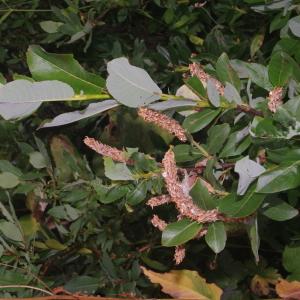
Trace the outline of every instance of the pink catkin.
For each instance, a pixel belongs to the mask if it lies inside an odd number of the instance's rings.
[[[84,142],[85,144],[96,152],[104,156],[112,158],[114,161],[125,162],[125,163],[128,161],[122,151],[116,148],[112,147],[109,146],[99,142],[94,139],[89,137],[85,137]]]
[[[268,106],[269,110],[272,112],[276,112],[279,106],[282,105],[283,92],[283,88],[281,87],[276,87],[271,91],[269,92],[268,101],[269,99]]]
[[[185,131],[177,121],[163,114],[153,110],[143,107],[142,107],[138,109],[138,115],[142,118],[147,122],[155,124],[160,127],[164,129],[173,135],[177,137],[180,141],[184,142],[187,141],[186,135]]]
[[[202,83],[202,84],[206,85],[208,80],[211,79],[214,84],[220,95],[224,95],[224,87],[221,82],[211,76],[204,71],[200,64],[198,64],[194,62],[194,63],[189,65],[190,74],[193,76],[196,76]]]
[[[156,215],[153,215],[152,219],[151,220],[152,225],[157,228],[161,231],[162,231],[166,228],[167,224],[166,222],[161,219]]]
[[[202,228],[198,233],[195,238],[198,239],[199,239],[207,234],[207,230],[208,232],[207,228]]]
[[[182,245],[178,245],[180,246],[176,246],[174,256],[175,264],[177,265],[179,264],[184,260],[185,256],[185,251],[186,253],[184,246]]]
[[[201,209],[194,204],[192,198],[184,193],[182,186],[177,176],[177,169],[175,161],[175,157],[174,153],[170,148],[166,153],[162,162],[164,169],[163,175],[166,185],[168,191],[171,197],[171,201],[175,203],[177,209],[180,215],[196,221],[200,223],[213,222],[218,220],[218,211],[215,209],[206,211]]]
[[[153,197],[147,201],[147,205],[148,205],[152,208],[158,206],[168,203],[171,201],[171,197],[168,195],[160,195],[162,196]]]

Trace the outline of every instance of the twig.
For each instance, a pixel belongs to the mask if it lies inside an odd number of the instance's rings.
[[[2,285],[1,284],[0,289],[13,288],[23,288],[35,290],[39,291],[51,296],[54,294],[50,292],[40,288],[32,286],[24,285]]]
[[[236,109],[239,111],[251,114],[255,116],[263,116],[263,113],[262,112],[255,109],[247,105],[246,105],[240,104],[242,105],[237,105]]]

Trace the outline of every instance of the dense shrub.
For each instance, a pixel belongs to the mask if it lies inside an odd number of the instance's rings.
[[[3,297],[27,297],[43,294],[39,288],[52,295],[58,286],[63,291],[122,297],[165,297],[163,292],[179,298],[194,297],[212,299],[239,299],[282,298],[297,299],[299,292],[299,192],[300,180],[299,153],[300,29],[299,4],[288,1],[212,1],[208,3],[192,1],[67,1],[3,1],[0,7],[2,15],[0,59],[2,74],[0,92],[0,134],[2,141],[0,148],[0,258],[0,292]],[[20,289],[20,285],[30,285],[31,289]],[[161,283],[162,292],[152,283]],[[179,275],[183,285],[175,283]],[[187,288],[190,294],[180,294]]]

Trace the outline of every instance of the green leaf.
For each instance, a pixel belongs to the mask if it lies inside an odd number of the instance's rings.
[[[45,80],[58,80],[66,83],[72,87],[77,94],[81,94],[81,90],[85,94],[99,94],[104,87],[105,83],[104,79],[97,75],[88,72],[84,70],[71,54],[56,54],[48,53],[39,46],[34,45],[29,47],[27,54],[27,64],[34,79],[38,81]]]
[[[16,187],[20,182],[17,176],[12,173],[8,172],[2,172],[4,173],[0,173],[0,187],[4,189],[8,189]]]
[[[5,84],[6,84],[6,78],[2,75],[4,74],[0,73],[0,87]]]
[[[220,95],[213,80],[212,79],[208,79],[207,84],[207,93],[209,100],[213,106],[218,107],[220,106]]]
[[[74,278],[73,278],[64,285],[64,289],[65,289],[71,293],[80,292],[88,294],[94,294],[99,286],[100,282],[99,278],[85,275],[81,275],[83,276],[78,276]]]
[[[40,152],[36,151],[29,154],[29,160],[32,166],[37,169],[41,169],[47,167],[47,165],[46,161],[44,157]]]
[[[300,185],[300,171],[299,167],[300,161],[284,163],[278,166],[271,169],[264,173],[259,177],[257,185],[256,192],[263,193],[274,193],[283,191],[295,188]]]
[[[68,248],[67,247],[67,246],[54,239],[47,239],[45,242],[46,246],[51,249],[62,251]]]
[[[245,64],[245,66],[247,69],[249,74],[249,78],[257,85],[269,91],[273,88],[271,83],[270,83],[268,71],[267,67],[264,66],[260,64],[254,63],[249,63]]]
[[[40,226],[36,219],[31,215],[24,215],[26,216],[22,216],[19,220],[20,225],[25,236],[32,236],[36,234],[40,228]]]
[[[219,157],[223,158],[224,157],[230,157],[239,155],[245,151],[250,145],[252,141],[251,140],[248,135],[249,131],[249,127],[245,127],[245,128],[239,131],[234,132],[230,134],[228,139],[220,154],[219,153]]]
[[[242,198],[243,199],[238,200],[237,201],[236,196],[232,193],[224,198],[219,203],[219,211],[231,217],[239,218],[242,217],[246,217],[250,215],[256,211],[260,206],[264,199],[266,195],[264,194],[259,194],[255,192],[255,185],[253,185]]]
[[[239,174],[239,179],[237,193],[239,195],[244,195],[247,190],[250,184],[260,175],[264,172],[265,172],[265,168],[256,162],[254,161],[249,159],[249,156],[245,156],[245,157],[236,162],[235,166],[234,171]]]
[[[29,273],[23,274],[18,270],[7,270],[3,268],[1,269],[0,270],[0,285],[24,285],[28,284],[33,278],[32,277]],[[17,288],[12,289],[15,291]]]
[[[300,16],[296,16],[296,17],[291,18],[288,23],[290,29],[295,36],[300,37]]]
[[[184,129],[191,133],[194,133],[202,129],[208,125],[210,123],[218,116],[221,110],[219,109],[214,110],[212,109],[204,109],[203,111],[195,113],[186,117],[182,125]]]
[[[106,82],[106,86],[110,94],[118,101],[127,106],[132,107],[137,107],[147,105],[155,101],[160,99],[162,92],[158,86],[154,82],[146,71],[140,68],[130,65],[127,59],[123,57],[110,61],[107,65],[107,68],[109,75]]]
[[[67,220],[69,221],[73,221],[79,218],[80,214],[79,211],[68,204],[64,205],[61,205],[53,207],[47,211],[47,214],[57,219]]]
[[[0,231],[8,238],[14,241],[18,242],[22,242],[23,240],[23,236],[21,232],[19,227],[15,224],[11,222],[3,221],[1,222],[0,223]]]
[[[225,123],[220,125],[216,125],[212,127],[208,130],[207,149],[209,153],[213,154],[213,155],[219,152],[224,144],[228,137],[230,132],[230,128],[229,124]]]
[[[293,67],[291,63],[290,62],[290,58],[286,53],[279,51],[272,55],[269,65],[268,70],[268,72],[270,81],[274,87],[277,86],[285,86],[288,82],[293,72]]]
[[[271,199],[265,202],[262,207],[263,211],[262,213],[269,218],[276,221],[285,221],[293,218],[299,214],[298,210],[293,207],[281,199],[275,198],[276,199]]]
[[[120,199],[126,195],[130,189],[126,186],[118,186],[120,185],[114,186],[108,186],[102,185],[100,180],[95,180],[91,182],[91,183],[96,192],[99,197],[96,199],[98,200],[102,203],[107,204],[112,203]]]
[[[186,80],[185,83],[194,93],[200,97],[206,97],[206,91],[203,85],[200,80],[195,76],[193,76]]]
[[[290,13],[283,14],[285,13],[281,12],[280,12],[273,18],[270,24],[269,33],[271,33],[276,30],[280,29],[286,25],[289,20],[290,16]]]
[[[229,58],[228,57],[226,53],[222,53],[220,57],[218,59],[216,65],[216,70],[218,78],[225,84],[227,82],[231,83],[235,88],[239,91],[241,87],[241,83],[239,77],[230,64]]]
[[[0,171],[3,172],[8,172],[13,174],[19,177],[23,175],[22,171],[18,168],[16,167],[10,162],[6,160],[0,160]]]
[[[224,96],[229,102],[233,102],[237,104],[242,104],[242,101],[239,93],[233,85],[227,82],[226,83],[224,90]]]
[[[213,251],[217,254],[219,253],[225,248],[227,237],[225,229],[223,222],[214,222],[208,226],[208,230],[205,236],[205,240],[206,242]]]
[[[300,266],[300,247],[299,243],[294,245],[286,246],[283,252],[283,256],[282,260],[284,268],[289,272],[292,273],[288,278],[290,280],[300,280],[300,272],[299,274]]]
[[[216,208],[216,201],[211,195],[208,191],[201,179],[197,179],[195,183],[189,193],[193,200],[195,204],[199,207],[205,210],[210,210]]]
[[[148,186],[146,181],[142,181],[136,186],[134,190],[127,194],[127,200],[128,204],[132,205],[136,205],[140,203],[144,200],[145,200],[147,193],[147,186]]]
[[[121,181],[134,180],[133,176],[129,169],[128,168],[125,163],[115,163],[112,159],[108,157],[104,157],[105,176],[112,180],[119,180]]]
[[[41,127],[42,128],[59,126],[68,124],[81,120],[91,117],[96,116],[101,113],[108,110],[116,107],[120,105],[114,100],[107,100],[102,102],[89,104],[88,107],[83,110],[80,110],[61,114],[54,118],[52,121],[44,123]]]
[[[263,43],[264,39],[264,35],[263,33],[260,33],[256,34],[253,38],[251,42],[250,49],[250,55],[252,59],[256,53],[261,47]]]
[[[3,118],[7,120],[20,118],[25,117],[31,114],[40,106],[43,101],[53,101],[68,100],[74,96],[74,92],[72,88],[66,84],[62,82],[56,80],[37,82],[32,82],[25,80],[20,79],[8,83],[0,87],[0,114]]]
[[[292,162],[300,160],[300,148],[294,148],[285,147],[277,149],[271,150],[273,149],[267,150],[267,155],[268,159],[274,162],[280,164],[278,163],[282,162],[282,157],[284,157],[285,162]]]
[[[41,21],[39,24],[44,31],[51,34],[51,33],[55,33],[58,32],[59,28],[64,24],[61,22],[55,22],[50,20],[48,21]]]
[[[200,224],[194,221],[192,221],[188,219],[182,219],[182,220],[172,223],[168,224],[167,226],[162,233],[162,245],[168,247],[170,247],[180,245],[192,239],[197,235],[200,230],[202,226],[202,224]]]
[[[259,261],[259,255],[258,251],[260,246],[260,239],[258,231],[258,225],[257,218],[256,218],[251,222],[253,223],[249,224],[247,230],[250,241],[252,252],[255,258],[256,263],[260,262]]]
[[[203,156],[202,155],[200,151],[199,153],[199,150],[194,148],[190,145],[184,144],[179,144],[181,145],[176,145],[173,149],[175,156],[176,163],[177,162],[183,162],[192,161],[198,159]]]

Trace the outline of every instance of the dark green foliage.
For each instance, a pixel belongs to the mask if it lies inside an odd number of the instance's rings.
[[[68,291],[115,297],[133,295],[139,297],[166,297],[141,274],[140,265],[158,271],[168,271],[174,268],[172,246],[186,246],[186,258],[178,268],[196,270],[223,289],[225,299],[244,299],[275,298],[274,282],[279,276],[300,282],[299,261],[300,133],[300,61],[299,4],[294,1],[224,0],[207,2],[166,0],[144,1],[102,1],[92,0],[38,1],[8,0],[0,2],[0,116],[0,207],[0,285],[29,285],[48,291],[61,285]],[[222,215],[218,220],[201,224],[185,216],[178,220],[178,209],[172,204],[151,208],[145,204],[152,197],[168,194],[161,162],[169,147],[174,151],[179,175],[185,194],[197,208],[206,211],[217,209]],[[137,108],[144,105],[159,110],[180,123],[186,131],[187,142],[182,143],[157,124],[146,123],[137,113]],[[125,159],[119,162],[88,149],[83,142],[86,135],[122,151]],[[42,294],[36,290],[13,288],[0,290],[0,297],[30,297]],[[209,78],[206,85],[196,76],[184,77],[190,63],[200,63]],[[269,93],[282,86],[282,103],[273,112],[270,106]],[[267,280],[272,287],[267,294],[252,286],[256,275]],[[161,233],[149,223],[154,214],[169,223]],[[39,93],[37,81],[50,81],[56,92]],[[174,95],[183,83],[189,88],[189,94]],[[224,93],[220,93],[212,78],[216,79],[224,86]],[[12,80],[20,89],[9,90]],[[25,102],[20,105],[18,98],[26,96]]]

